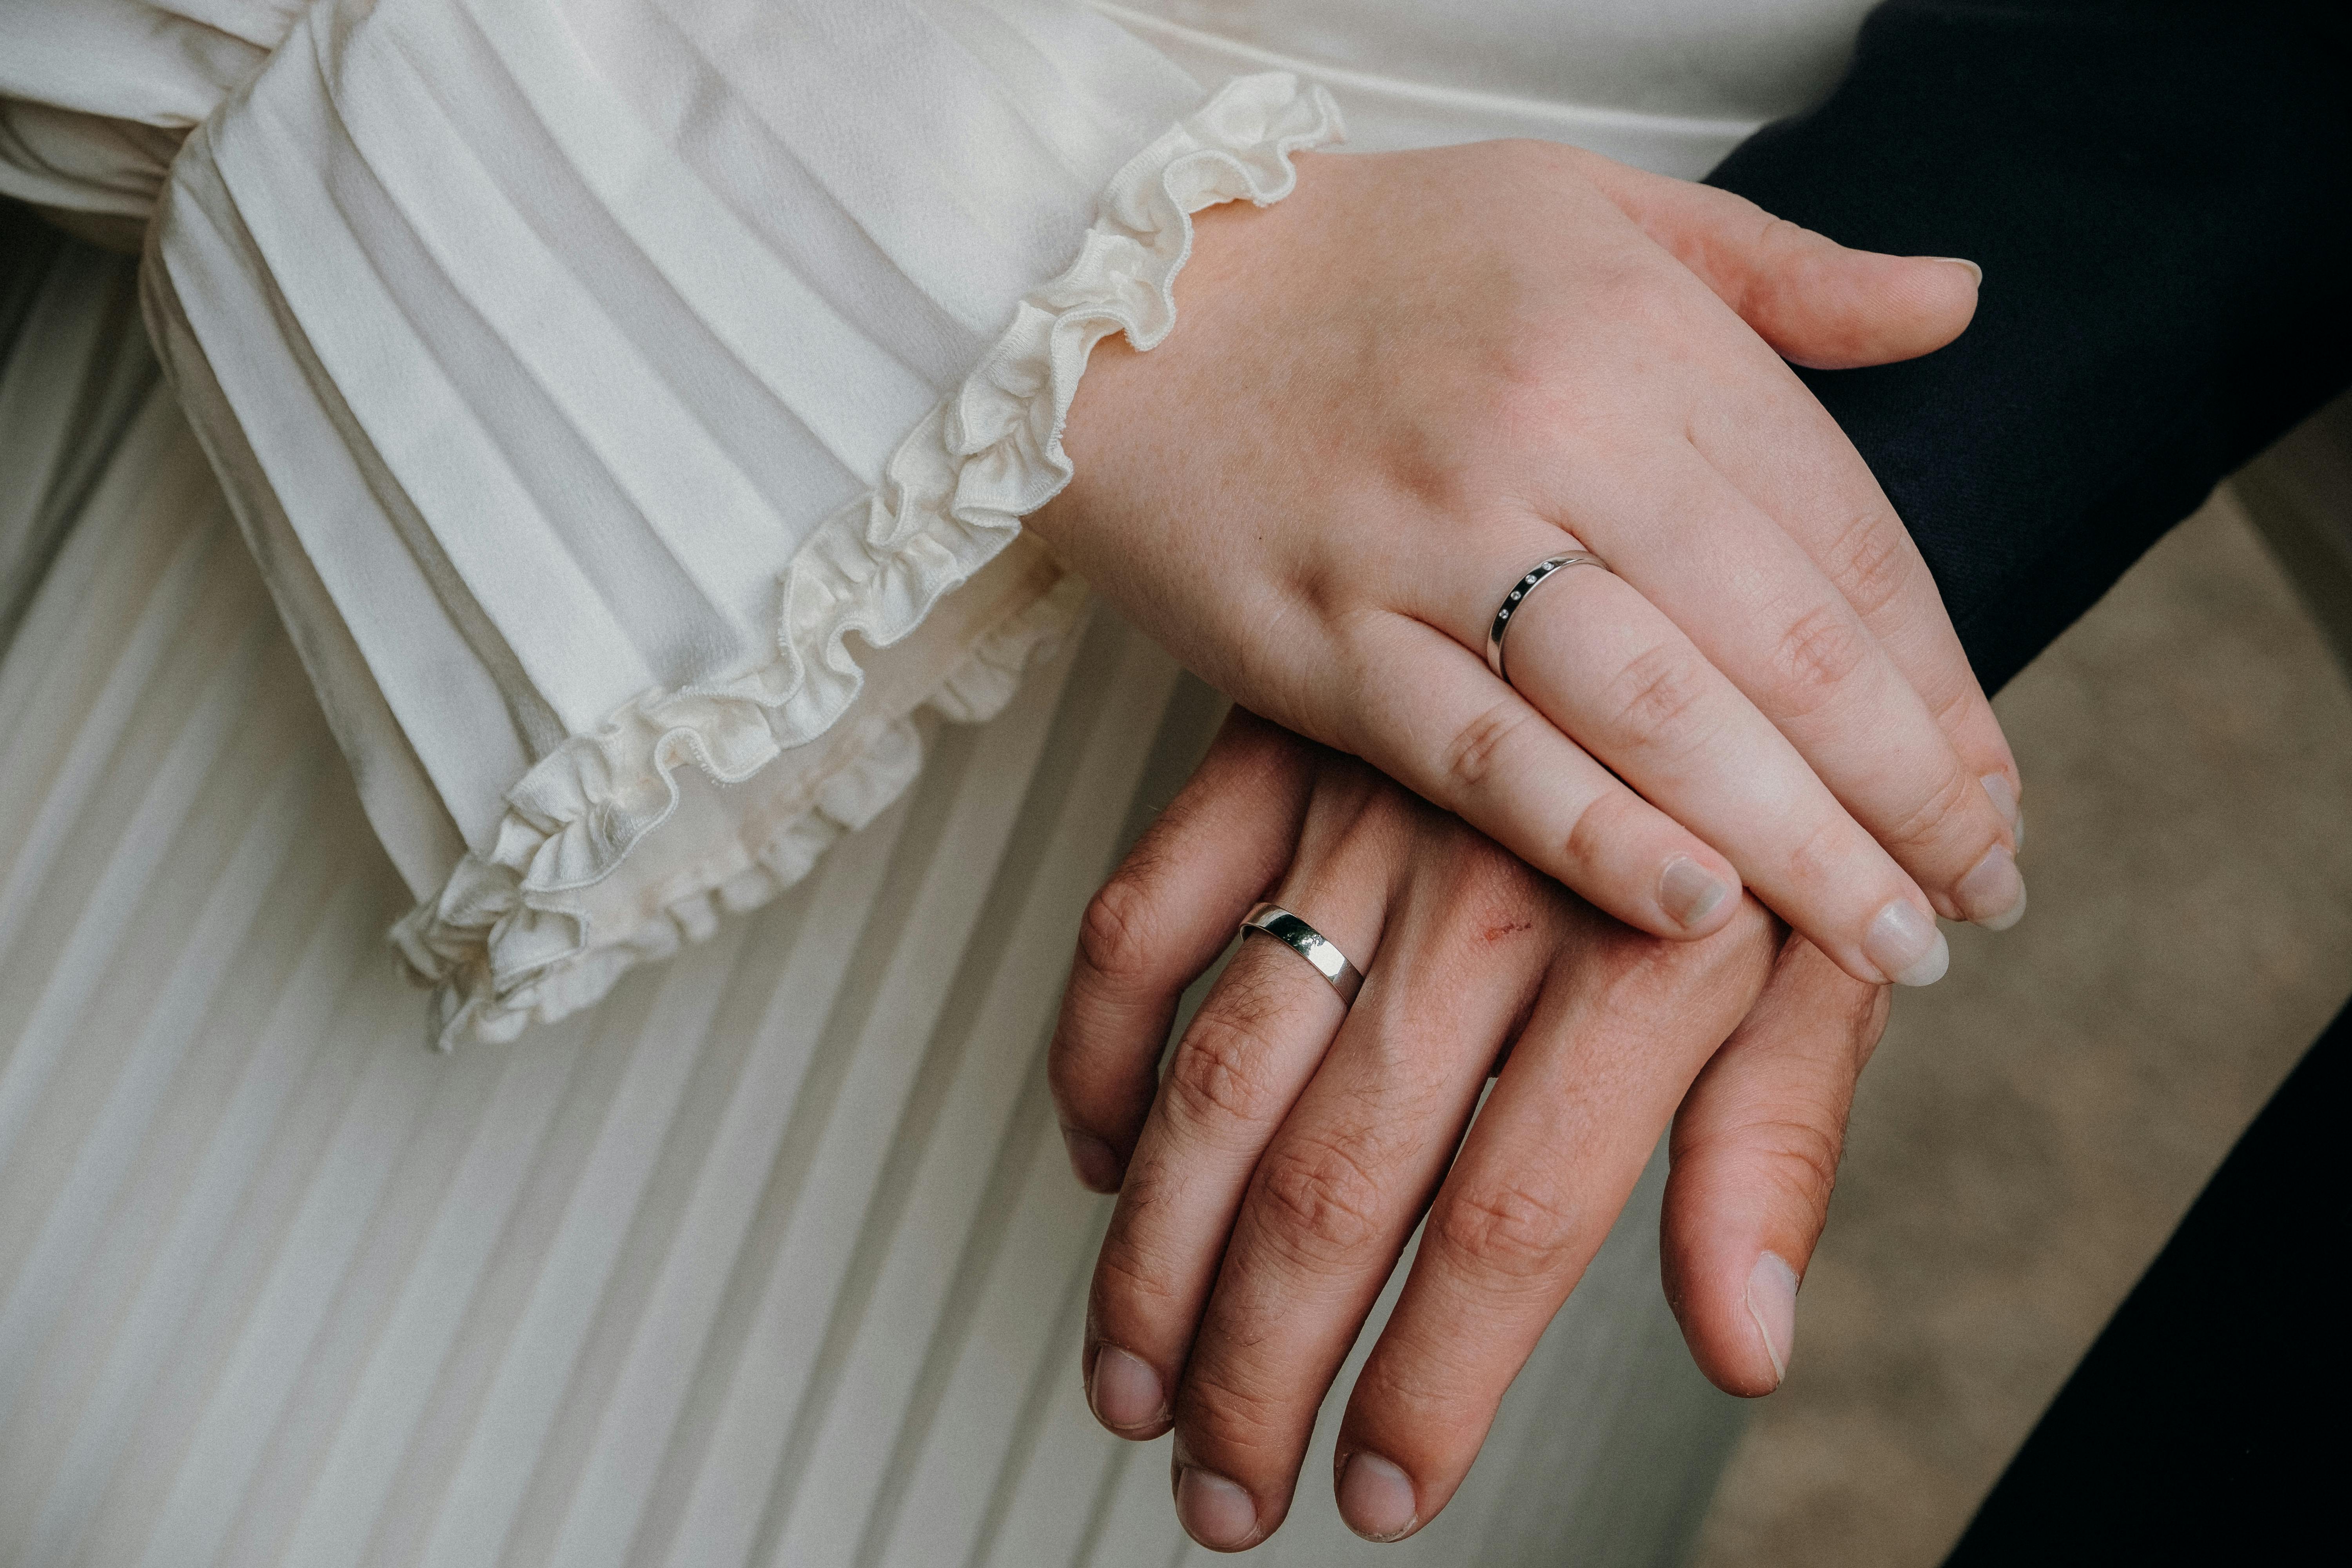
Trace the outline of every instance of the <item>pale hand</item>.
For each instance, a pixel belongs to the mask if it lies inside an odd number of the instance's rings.
[[[1307,157],[1295,195],[1270,208],[1210,211],[1179,285],[1180,327],[1148,356],[1112,340],[1097,350],[1066,435],[1077,479],[1030,522],[1059,556],[1209,681],[1282,725],[1361,757],[1637,929],[1685,940],[1724,929],[1744,885],[1858,980],[1932,981],[1946,963],[1932,914],[2008,924],[2025,897],[2012,857],[2017,771],[1916,548],[1857,454],[1785,363],[1860,366],[1927,353],[1963,330],[1977,298],[1972,267],[1848,251],[1734,197],[1544,142],[1493,142],[1426,153]],[[1506,591],[1537,560],[1581,548],[1612,569],[1563,571],[1530,596],[1508,636],[1509,686],[1486,667],[1485,637]]]

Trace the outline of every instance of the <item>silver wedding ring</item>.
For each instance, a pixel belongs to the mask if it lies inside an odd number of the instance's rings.
[[[1608,570],[1607,563],[1593,554],[1579,552],[1551,556],[1537,564],[1522,576],[1506,596],[1492,621],[1486,636],[1485,651],[1487,664],[1496,678],[1508,681],[1505,662],[1505,639],[1514,617],[1530,593],[1539,584],[1561,570],[1586,564]]]
[[[1337,947],[1297,915],[1274,903],[1261,902],[1253,908],[1239,928],[1244,936],[1254,930],[1273,936],[1304,958],[1327,980],[1347,1005],[1352,1007],[1365,978]]]

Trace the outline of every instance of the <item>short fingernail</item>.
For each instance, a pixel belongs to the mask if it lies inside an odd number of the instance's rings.
[[[1159,1424],[1166,1419],[1166,1403],[1160,1379],[1151,1367],[1138,1357],[1116,1347],[1105,1345],[1098,1350],[1088,1390],[1089,1402],[1098,1420],[1115,1431],[1128,1431]]]
[[[1910,986],[1926,986],[1942,978],[1948,967],[1948,947],[1932,915],[1900,899],[1885,905],[1871,921],[1862,942],[1867,958],[1895,983]]]
[[[1974,261],[1964,258],[1948,257],[1930,258],[1948,262],[1966,268],[1970,273],[1972,285],[1980,288],[1983,273],[1982,268]]]
[[[1785,1380],[1793,1338],[1798,1279],[1790,1264],[1777,1254],[1768,1251],[1762,1253],[1752,1269],[1745,1292],[1748,1312],[1758,1330],[1773,1369],[1775,1388]]]
[[[2025,837],[2024,820],[2021,807],[2011,821],[2011,826],[2013,842],[2018,851],[2021,853]]]
[[[1659,887],[1660,903],[1669,917],[1686,929],[1699,924],[1723,902],[1731,890],[1723,881],[1689,857],[1678,856],[1669,858],[1662,871]]]
[[[2014,828],[2020,818],[2019,804],[2016,792],[2006,773],[1993,773],[1981,776],[1980,783],[1983,790],[2005,821]]]
[[[1337,1489],[1337,1501],[1344,1521],[1360,1536],[1379,1542],[1393,1542],[1409,1533],[1419,1522],[1413,1484],[1400,1467],[1378,1455],[1361,1451],[1347,1458],[1341,1469]]]
[[[1102,1194],[1117,1193],[1120,1184],[1120,1173],[1117,1157],[1104,1141],[1089,1133],[1065,1126],[1062,1133],[1072,1167],[1079,1182],[1090,1190]]]
[[[1955,896],[1966,915],[1974,923],[1996,931],[2009,929],[2023,917],[2027,900],[2026,888],[2011,850],[1996,843],[1955,887]]]
[[[1249,1544],[1257,1534],[1256,1509],[1249,1494],[1233,1480],[1192,1466],[1181,1468],[1175,1490],[1176,1510],[1182,1527],[1201,1545],[1229,1551]]]

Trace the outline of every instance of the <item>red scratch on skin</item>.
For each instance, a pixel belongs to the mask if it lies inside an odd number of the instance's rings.
[[[1520,921],[1488,927],[1485,933],[1486,940],[1490,942],[1498,942],[1511,935],[1532,929],[1532,922]]]

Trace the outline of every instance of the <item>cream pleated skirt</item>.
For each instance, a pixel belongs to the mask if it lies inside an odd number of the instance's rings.
[[[1068,1177],[1042,1077],[1042,1056],[1083,901],[1206,745],[1221,705],[1151,645],[1101,612],[994,722],[936,728],[919,784],[782,900],[627,979],[594,1011],[504,1045],[440,1056],[383,939],[410,898],[374,842],[295,651],[141,336],[130,264],[8,217],[0,244],[0,1564],[288,1568],[1153,1564],[1202,1560],[1173,1524],[1165,1447],[1111,1440],[1085,1412],[1076,1364],[1085,1292],[1106,1205]],[[1286,1564],[1655,1564],[1680,1557],[1737,1428],[1737,1409],[1692,1371],[1656,1283],[1656,1168],[1507,1401],[1478,1468],[1448,1513],[1406,1545],[1375,1549],[1346,1534],[1328,1500],[1328,1410],[1288,1526],[1254,1558]]]

